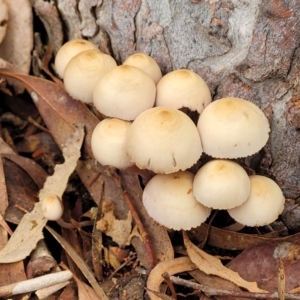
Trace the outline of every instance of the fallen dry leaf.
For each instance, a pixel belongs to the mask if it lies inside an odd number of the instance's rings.
[[[124,247],[125,245],[129,245],[129,238],[132,228],[132,217],[130,211],[128,211],[127,218],[128,219],[123,220],[119,220],[115,217],[112,204],[108,205],[106,205],[106,207],[110,206],[110,210],[104,210],[103,207],[107,201],[102,202],[102,211],[104,215],[103,216],[98,222],[97,220],[97,229],[109,236],[113,239],[113,241],[117,243],[120,247]]]
[[[289,242],[285,241],[271,241],[254,246],[246,249],[226,265],[231,269],[237,272],[244,278],[250,281],[254,280],[257,281],[259,287],[267,290],[271,292],[274,292],[278,290],[278,280],[280,261],[282,261],[282,267],[284,268],[285,282],[285,292],[288,292],[293,289],[299,287],[300,269],[300,237],[297,237]]]
[[[279,237],[273,238],[267,237],[250,234],[240,233],[222,229],[202,223],[199,227],[191,229],[188,233],[189,237],[194,240],[200,243],[205,240],[208,232],[207,243],[212,246],[217,247],[222,249],[235,250],[242,250],[255,245],[266,242],[271,241],[291,241],[299,236],[300,236],[300,233],[295,234],[284,237]]]
[[[0,75],[17,79],[25,85],[46,125],[57,144],[60,148],[66,138],[74,132],[74,124],[82,123],[85,124],[85,129],[86,133],[84,141],[84,145],[83,149],[85,156],[93,157],[90,143],[93,130],[99,122],[97,118],[82,102],[72,99],[64,89],[59,85],[51,81],[31,76],[0,71]],[[78,164],[77,172],[95,202],[98,203],[101,196],[102,188],[99,189],[99,186],[97,178],[99,178],[99,173],[93,170],[94,163],[88,161],[87,163],[79,161]]]
[[[182,272],[191,271],[198,267],[191,261],[189,257],[181,257],[173,259],[169,260],[166,260],[157,264],[151,271],[148,277],[147,286],[148,294],[151,300],[160,300],[160,286],[164,279],[162,276],[163,273],[168,273],[169,276]],[[164,294],[161,295],[164,296]]]
[[[6,60],[14,65],[13,72],[19,72],[24,74],[28,74],[30,69],[31,63],[31,52],[33,45],[33,30],[32,9],[29,0],[10,0],[5,2],[7,3],[9,16],[7,27],[7,31],[4,39],[0,45],[0,57]],[[24,92],[24,87],[21,83],[14,80],[8,79],[13,86],[17,94]]]
[[[42,231],[47,222],[42,212],[41,206],[41,202],[38,202],[30,213],[25,214],[14,233],[4,248],[0,252],[0,263],[7,263],[19,261],[23,259],[30,254],[30,253],[35,247],[38,241],[44,237]],[[40,191],[39,196],[40,200],[50,193],[59,196],[61,199],[67,184],[69,177],[76,167],[77,161],[81,154],[80,150],[84,136],[83,124],[79,124],[74,134],[67,138],[63,146],[63,154],[65,161],[64,163],[55,167],[53,175],[48,177],[42,190]],[[26,240],[24,240],[24,236],[26,236]]]
[[[213,275],[218,276],[246,289],[251,292],[263,293],[267,291],[259,289],[256,282],[249,282],[245,280],[236,272],[224,266],[219,259],[215,257],[208,254],[199,248],[194,245],[189,239],[185,231],[183,231],[183,237],[185,246],[188,254],[192,262],[203,272],[209,275]]]

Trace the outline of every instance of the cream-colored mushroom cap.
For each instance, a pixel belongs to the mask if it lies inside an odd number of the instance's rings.
[[[242,224],[248,226],[261,226],[269,224],[276,220],[283,210],[284,206],[285,199],[282,192],[280,188],[274,181],[269,178],[263,176],[257,175],[250,176],[251,186],[250,194],[247,200],[242,205],[229,210],[227,211],[233,219]]]
[[[187,171],[181,171],[171,174],[160,174],[156,175],[149,181],[144,190],[142,198],[145,208],[150,216],[158,223],[170,229],[179,230],[183,229],[187,230],[198,226],[206,220],[210,214],[211,210],[198,202],[193,195],[192,190],[192,184],[194,176],[193,174]]]
[[[193,192],[195,197],[201,204],[214,209],[229,209],[240,205],[246,201],[250,193],[250,180],[245,170],[238,164],[232,161],[226,160],[212,160],[200,168],[196,174],[193,184]]]
[[[63,205],[60,199],[57,195],[51,194],[47,194],[41,201],[41,205],[42,211],[46,219],[51,220],[56,220],[60,219],[63,213]]]
[[[72,58],[66,67],[64,75],[64,83],[66,91],[75,99],[79,100],[86,103],[92,103],[93,99],[93,91],[96,84],[104,75],[116,67],[117,65],[115,61],[112,57],[97,50],[88,50],[78,54]]]
[[[124,144],[124,148],[131,161],[135,162],[138,167],[142,169],[148,169],[158,173],[172,173],[181,170],[185,170],[197,162],[202,153],[202,149],[200,137],[196,127],[189,117],[181,111],[172,108],[160,107],[156,107],[147,110],[140,114],[134,121],[128,131]]]
[[[140,113],[149,108],[153,107],[155,99],[156,87],[152,78],[147,74],[141,70],[135,67],[127,65],[121,65],[107,73],[101,80],[99,80],[94,89],[93,96],[93,101],[96,109],[106,116],[118,118],[126,120],[134,120]]]
[[[124,169],[133,165],[125,153],[123,148],[125,139],[127,132],[131,125],[131,122],[126,121],[114,118],[107,118],[100,122],[95,128],[92,134],[91,141],[91,146],[93,154],[95,158],[100,164],[112,166],[120,169]]]
[[[84,51],[94,49],[99,51],[97,48],[97,46],[90,42],[86,40],[82,39],[76,39],[66,42],[59,50],[55,58],[54,64],[56,72],[61,78],[63,78],[65,69],[70,60],[76,55]]]
[[[264,147],[267,142],[269,136],[270,128],[268,120],[259,107],[248,101],[238,98],[225,98],[214,101],[204,109],[199,118],[197,126],[200,133],[204,152],[209,155],[216,158],[237,158],[249,156],[254,154]]]
[[[184,69],[180,69],[171,72],[162,77],[162,78],[157,85],[156,106],[161,106],[172,107],[178,109],[186,107],[193,111],[197,111],[199,114],[211,101],[211,96],[210,91],[207,85],[203,79],[197,74],[190,70]]]
[[[136,67],[140,69],[146,73],[151,76],[155,83],[156,85],[162,77],[162,74],[160,68],[154,59],[148,55],[143,53],[135,53],[128,57],[123,63],[123,65],[128,65]]]

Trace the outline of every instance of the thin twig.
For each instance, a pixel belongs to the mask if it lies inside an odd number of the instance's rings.
[[[127,260],[123,263],[116,269],[114,271],[107,279],[107,281],[111,280],[117,272],[121,270],[121,269],[127,265],[132,261],[135,259],[136,259],[136,255],[135,253],[131,255],[129,255],[128,259],[125,259]]]
[[[131,212],[133,218],[138,227],[143,240],[145,246],[145,250],[147,254],[149,265],[150,266],[149,271],[155,266],[155,262],[154,253],[152,248],[150,239],[149,235],[144,226],[135,208],[132,203],[131,199],[126,191],[123,192],[123,197],[128,207]]]
[[[197,283],[174,276],[170,276],[170,280],[175,284],[176,284],[197,290],[204,293],[208,296],[226,296],[243,298],[258,299],[279,299],[279,296],[277,292],[271,293],[258,293],[238,291],[229,291],[210,287]],[[300,295],[297,295],[286,293],[284,295],[286,300],[300,300]]]
[[[166,272],[165,272],[160,276],[162,276],[167,284],[169,289],[170,289],[172,296],[172,298],[176,300],[177,298],[176,292],[173,284],[168,273]]]

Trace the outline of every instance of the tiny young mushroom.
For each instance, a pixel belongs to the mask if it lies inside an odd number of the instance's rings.
[[[131,122],[126,121],[114,118],[108,118],[101,121],[95,128],[92,134],[91,141],[91,146],[93,154],[96,160],[103,165],[109,165],[120,169],[124,169],[133,165],[125,153],[123,148],[126,135],[129,128],[131,124]]]
[[[108,72],[102,79],[97,82],[93,92],[93,101],[97,110],[106,116],[118,118],[126,120],[134,120],[140,113],[149,108],[153,107],[155,99],[156,87],[152,78],[145,72],[135,67],[127,65],[121,65]]]
[[[125,151],[131,160],[141,169],[148,169],[156,173],[171,173],[187,169],[196,163],[202,154],[202,147],[200,137],[196,127],[192,121],[187,115],[180,111],[172,108],[162,107],[154,107],[143,112],[136,118],[128,130],[124,145]]]
[[[211,96],[210,91],[206,83],[199,75],[192,71],[187,69],[180,69],[171,72],[162,77],[162,78],[157,85],[157,90],[156,101],[155,106],[161,106],[170,107],[178,109],[185,107],[193,111],[196,111],[200,114],[203,110],[211,101]]]
[[[250,226],[261,226],[269,224],[276,220],[282,212],[284,208],[284,204],[285,200],[284,196],[279,186],[271,179],[267,177],[259,175],[251,175],[250,177],[251,187],[250,194],[247,200],[241,205],[237,207],[228,210],[229,215],[236,221],[243,225]]]
[[[115,61],[112,57],[97,50],[87,50],[78,54],[72,58],[66,67],[64,75],[64,83],[66,91],[75,99],[79,100],[86,103],[93,103],[93,91],[96,84],[104,75],[116,67],[117,65]]]
[[[55,58],[54,65],[56,73],[62,78],[64,77],[64,72],[67,65],[72,58],[76,55],[84,51],[93,49],[96,50],[98,49],[97,46],[90,42],[86,40],[82,39],[75,39],[67,42],[59,49]]]
[[[57,221],[58,220],[62,217],[63,213],[63,206],[62,202],[58,196],[53,194],[47,194],[41,201],[41,205],[42,211],[46,219],[53,221]]]
[[[123,65],[128,65],[136,67],[140,69],[146,73],[151,76],[155,83],[156,85],[162,77],[162,74],[160,68],[154,59],[148,55],[144,53],[137,53],[130,55],[123,63]]]
[[[240,165],[235,162],[227,160],[211,160],[199,169],[195,176],[193,184],[193,194],[200,203],[208,207],[215,209],[229,209],[240,205],[246,201],[250,193],[250,179],[246,172]]]
[[[267,118],[260,108],[252,103],[246,100],[238,98],[222,98],[211,103],[204,109],[199,118],[197,126],[200,133],[204,152],[209,155],[215,158],[238,158],[250,156],[256,153],[265,146],[269,137],[270,127]]]
[[[196,200],[192,192],[192,187],[194,175],[190,172],[186,171],[179,171],[179,172],[168,174],[157,174],[149,181],[144,190],[142,197],[145,208],[150,216],[158,223],[170,229],[179,230],[188,230],[194,227],[201,225],[201,223],[205,222],[209,215],[210,215],[211,209],[204,206]]]

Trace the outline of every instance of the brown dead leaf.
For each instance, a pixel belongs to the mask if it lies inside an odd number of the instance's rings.
[[[31,76],[0,71],[0,74],[9,77],[16,79],[23,83],[26,87],[39,111],[39,112],[59,147],[64,143],[65,139],[75,131],[75,124],[83,123],[85,125],[86,133],[86,137],[84,143],[84,149],[86,154],[92,157],[90,142],[92,131],[99,121],[87,108],[82,102],[73,99],[58,85],[51,81]]]
[[[31,52],[33,45],[33,30],[32,9],[29,0],[10,0],[6,2],[8,8],[9,16],[6,35],[3,41],[0,45],[0,57],[6,60],[14,65],[13,72],[19,72],[24,74],[28,74],[30,69],[31,61]],[[22,93],[24,89],[23,84],[14,80],[13,81],[9,79],[9,82],[13,85],[15,90],[17,94]]]
[[[227,266],[231,269],[239,273],[246,280],[252,281],[253,280],[257,281],[259,287],[274,293],[278,289],[279,261],[281,260],[283,265],[285,276],[285,291],[287,292],[298,287],[299,286],[300,270],[300,236],[288,242],[286,241],[272,241],[260,244],[246,249],[232,260]]]
[[[41,206],[41,202],[38,202],[30,213],[25,214],[16,230],[4,248],[0,252],[0,262],[4,263],[15,262],[23,259],[30,254],[30,253],[35,247],[38,241],[44,237],[42,231],[47,221],[42,212]],[[69,177],[76,167],[77,161],[81,155],[80,150],[84,136],[83,125],[78,124],[77,129],[74,134],[68,137],[63,145],[63,154],[65,161],[64,163],[55,167],[53,175],[47,178],[43,188],[39,194],[39,200],[43,199],[47,194],[54,194],[61,198],[67,184]],[[24,236],[26,236],[26,242],[24,242]]]
[[[234,250],[242,250],[255,245],[266,242],[271,241],[291,241],[298,236],[300,236],[300,233],[284,237],[275,238],[271,238],[249,234],[242,233],[226,230],[211,226],[209,227],[207,224],[203,223],[199,227],[191,229],[188,233],[189,237],[194,240],[200,243],[205,240],[208,230],[209,232],[207,242],[209,245],[223,249]]]
[[[194,245],[189,239],[185,231],[183,231],[183,237],[185,246],[188,254],[191,260],[200,270],[209,275],[213,275],[218,276],[231,282],[252,292],[263,293],[267,291],[259,289],[256,282],[249,282],[242,278],[238,273],[231,270],[224,266],[219,259],[215,257],[208,254],[199,248]]]
[[[17,79],[25,85],[39,111],[39,112],[57,144],[60,148],[65,139],[76,130],[73,124],[84,123],[86,132],[83,149],[85,156],[93,157],[90,144],[92,132],[99,121],[82,102],[72,99],[60,85],[45,79],[8,72],[4,72],[0,71],[0,75]],[[82,162],[79,162],[77,172],[86,187],[97,204],[101,196],[102,189],[99,190],[97,183],[97,178],[100,176],[93,169],[93,164],[89,162],[86,164]]]

